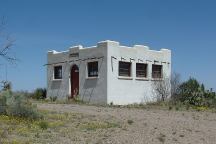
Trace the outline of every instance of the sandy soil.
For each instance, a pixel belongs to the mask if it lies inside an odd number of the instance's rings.
[[[87,120],[92,118],[99,120],[106,120],[115,121],[121,124],[121,128],[115,128],[102,130],[81,132],[77,131],[72,135],[76,135],[77,139],[63,138],[59,138],[60,142],[57,141],[56,143],[95,143],[118,144],[158,144],[162,143],[171,144],[216,144],[216,113],[206,112],[179,111],[171,110],[146,109],[126,108],[102,107],[82,105],[68,104],[38,104],[38,108],[53,111],[73,113],[79,113],[86,116]],[[70,128],[70,125],[67,126]]]

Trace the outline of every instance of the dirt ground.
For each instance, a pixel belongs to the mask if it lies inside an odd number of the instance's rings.
[[[63,136],[59,135],[59,138],[56,138],[52,143],[81,143],[116,144],[158,144],[162,143],[171,144],[216,144],[216,113],[206,112],[181,111],[169,110],[148,109],[126,108],[105,107],[71,104],[45,104],[38,104],[38,108],[42,110],[46,110],[53,111],[61,113],[72,113],[83,116],[75,121],[70,122],[66,125],[67,129],[75,129],[71,132],[72,133]],[[74,124],[84,123],[85,122],[94,122],[95,126],[90,127],[91,129],[83,130],[85,129],[76,129],[73,128]],[[117,124],[118,125],[112,125],[105,128],[101,127],[101,128],[96,125],[100,125],[100,121],[104,122],[104,121]]]

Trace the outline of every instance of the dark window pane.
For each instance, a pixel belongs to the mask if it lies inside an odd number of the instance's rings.
[[[140,63],[136,63],[136,77],[147,77],[147,64]]]
[[[98,77],[98,62],[89,62],[88,65],[88,77]]]
[[[129,62],[121,62],[120,60],[119,65],[119,76],[125,76],[130,77],[131,75],[131,63]]]
[[[162,78],[162,65],[157,65],[153,64],[152,67],[152,78]]]
[[[54,79],[62,79],[62,66],[55,66],[54,69]]]

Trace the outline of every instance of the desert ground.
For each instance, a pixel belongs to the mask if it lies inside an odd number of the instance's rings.
[[[183,111],[179,110],[177,111],[173,109],[171,110],[165,109],[163,110],[151,108],[138,108],[116,107],[93,106],[89,105],[67,104],[60,104],[38,103],[37,106],[45,115],[45,121],[47,121],[49,125],[47,129],[41,130],[34,125],[26,126],[22,123],[20,128],[16,127],[10,132],[4,135],[4,140],[7,139],[8,144],[10,140],[15,139],[17,143],[53,143],[60,144],[58,143],[67,144],[159,144],[163,143],[168,144],[216,144],[216,113],[212,112]],[[0,121],[0,128],[3,128],[2,121]],[[11,125],[9,121],[7,125]]]
[[[65,137],[60,138],[59,140],[54,142],[61,143],[106,143],[125,144],[164,143],[168,143],[172,144],[177,143],[191,144],[196,143],[204,144],[205,143],[212,144],[216,142],[216,113],[202,112],[171,111],[167,110],[149,109],[125,108],[118,108],[102,107],[81,105],[49,104],[40,104],[38,108],[63,113],[76,113],[80,114],[81,118],[79,118],[79,121],[68,123],[67,128],[69,129],[73,129],[74,125],[78,125],[85,122],[94,123],[99,125],[100,122],[109,122],[115,124],[109,128],[94,128],[87,130],[75,130],[70,134]]]

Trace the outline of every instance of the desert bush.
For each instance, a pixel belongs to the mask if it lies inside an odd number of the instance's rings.
[[[180,77],[180,75],[176,73],[172,73],[171,80],[166,78],[157,80],[158,81],[153,81],[152,84],[153,94],[155,94],[157,101],[152,103],[147,103],[147,105],[156,106],[163,106],[165,103],[165,106],[169,105],[169,110],[170,110],[175,107],[177,107],[176,110],[179,110],[179,108],[185,108],[188,110],[191,108],[201,107],[216,108],[216,93],[212,90],[214,89],[206,90],[204,84],[199,83],[195,78],[190,78],[186,81],[185,82],[181,82]],[[170,91],[171,93],[171,97],[169,97]]]
[[[42,121],[38,123],[39,127],[44,130],[48,128],[49,124],[48,126],[48,122],[44,121]]]
[[[57,96],[53,96],[49,98],[51,99],[50,100],[53,102],[55,102],[57,100]]]
[[[175,108],[176,112],[177,110],[178,112],[179,108],[178,104]]]
[[[113,102],[110,102],[110,106],[113,106]]]
[[[46,97],[46,91],[47,93],[46,88],[37,88],[33,93],[32,98],[35,99],[39,99],[37,100],[41,99],[45,99]]]
[[[173,110],[171,109],[173,108],[170,104],[169,109],[169,110]]]
[[[1,81],[1,85],[3,86],[1,86],[3,91],[9,90],[10,92],[12,88],[12,83],[8,81]]]
[[[203,87],[202,89],[199,83],[196,79],[192,78],[189,79],[189,80],[181,84],[180,87],[179,99],[181,102],[188,103],[192,105],[201,105],[202,102],[204,97],[202,96],[204,96],[204,92]]]
[[[216,93],[211,90],[206,90],[204,84],[200,84],[195,78],[191,78],[185,82],[182,83],[179,87],[179,92],[175,97],[175,102],[181,102],[187,105],[200,106],[215,107],[216,109]]]
[[[154,94],[156,99],[158,100],[156,101],[165,101],[170,97],[171,91],[171,87],[170,78],[168,77],[164,77],[166,78],[161,78],[157,80],[155,80],[152,82],[153,94]]]
[[[205,101],[204,104],[205,106],[210,107],[216,108],[216,93],[211,90],[207,90],[204,94]]]
[[[41,116],[39,112],[37,110],[36,105],[33,105],[25,96],[21,95],[17,95],[11,94],[13,93],[9,91],[5,91],[0,93],[0,114],[4,114],[10,116],[14,116],[26,118],[31,119],[36,119],[41,118]]]

